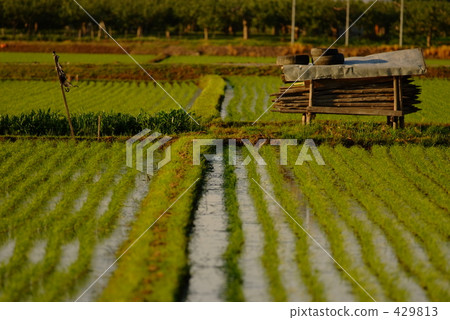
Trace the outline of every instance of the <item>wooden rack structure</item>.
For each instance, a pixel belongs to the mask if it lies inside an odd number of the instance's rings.
[[[283,80],[287,84],[280,88],[279,92],[272,94],[276,99],[271,100],[275,103],[271,111],[285,113],[302,113],[302,123],[310,124],[315,114],[334,114],[380,116],[386,116],[388,124],[395,128],[404,128],[404,115],[420,111],[415,105],[419,102],[420,87],[414,84],[410,75],[394,75],[387,76],[327,79],[314,79],[311,75],[308,80],[303,80],[298,82]],[[314,66],[311,68],[321,68]]]

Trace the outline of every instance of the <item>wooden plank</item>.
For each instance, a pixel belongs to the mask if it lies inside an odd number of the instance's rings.
[[[315,87],[318,88],[324,87],[328,88],[347,87],[354,85],[360,86],[363,85],[379,85],[384,83],[389,84],[393,84],[390,76],[385,77],[363,78],[341,79],[318,79],[314,80],[316,83]],[[305,84],[308,85],[310,81],[305,81]]]
[[[398,79],[397,77],[393,77],[393,83],[394,101],[394,109],[395,111],[398,110]],[[396,122],[394,119],[394,123]]]
[[[392,101],[394,101],[394,96],[371,96],[365,97],[367,96],[361,97],[343,97],[337,96],[333,97],[329,97],[315,96],[314,101],[321,104],[325,103],[334,105],[338,103],[364,102],[371,102],[376,103],[389,102],[392,107]],[[306,102],[308,99],[308,103],[310,103],[310,99],[305,97],[282,97],[271,101],[273,102],[277,101],[284,102]]]
[[[318,107],[314,106],[312,107],[307,107],[306,110],[312,112],[316,113],[335,114],[341,114],[364,115],[375,115],[396,116],[403,116],[403,111],[386,110],[374,109],[368,109],[348,108],[344,108],[322,107]]]
[[[335,108],[346,107],[356,107],[356,108],[360,107],[373,108],[384,107],[388,108],[392,110],[392,102],[337,102],[332,102],[317,100],[315,102],[323,106]],[[282,105],[292,105],[305,106],[309,106],[309,102],[303,101],[291,101],[288,103],[284,102],[278,104]]]

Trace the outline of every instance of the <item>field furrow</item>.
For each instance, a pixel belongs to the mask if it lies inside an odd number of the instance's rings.
[[[240,165],[242,158],[239,152],[237,159],[238,165],[235,167],[236,181],[235,187],[239,209],[239,216],[242,223],[242,229],[244,241],[242,251],[239,260],[239,264],[242,270],[242,289],[246,301],[270,301],[268,285],[261,259],[264,248],[264,236],[262,228],[258,222],[258,218],[253,201],[249,194],[249,182],[247,176],[247,171],[245,166]]]
[[[198,206],[194,215],[192,233],[189,244],[189,258],[190,276],[186,301],[222,301],[225,288],[226,278],[224,272],[224,262],[222,258],[226,249],[228,237],[227,228],[228,223],[225,208],[223,187],[224,165],[220,158],[217,158],[212,161],[210,170],[207,170],[203,186],[204,190],[201,196]]]

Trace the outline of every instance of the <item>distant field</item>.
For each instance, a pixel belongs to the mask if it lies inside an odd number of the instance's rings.
[[[450,66],[450,59],[426,59],[426,62],[427,66]]]
[[[89,81],[76,83],[80,87],[71,89],[67,96],[71,112],[80,113],[95,111],[110,111],[136,114],[143,110],[150,113],[165,110],[177,109],[178,107],[162,89],[149,82],[118,82]],[[2,80],[0,84],[0,114],[19,114],[23,112],[40,109],[64,110],[59,83],[50,81],[20,81]],[[198,89],[193,82],[162,83],[165,90],[169,93],[183,106],[188,106]]]
[[[202,56],[171,56],[159,62],[165,64],[177,63],[182,64],[210,64],[233,63],[239,64],[244,63],[275,64],[277,57],[260,57],[238,56],[217,56],[206,55]],[[73,53],[59,53],[62,63],[83,64],[112,64],[119,63],[128,64],[133,62],[126,54],[95,54]],[[16,52],[2,52],[0,55],[0,63],[53,63],[53,59],[51,53]],[[450,59],[426,59],[427,66],[450,66]],[[139,54],[133,54],[133,56],[138,62],[143,64],[151,62],[157,55]]]
[[[275,64],[276,57],[252,57],[230,56],[172,56],[164,60],[160,63],[201,64],[226,63],[260,63]],[[84,64],[109,64],[122,63],[127,64],[134,62],[126,54],[93,54],[71,53],[58,53],[61,63]],[[53,58],[51,53],[39,53],[17,52],[4,52],[0,54],[0,63],[53,63]],[[151,62],[157,55],[147,55],[133,54],[133,56],[138,62],[143,64]]]
[[[60,57],[61,64],[71,63],[74,64],[103,64],[126,63],[135,63],[125,54],[93,54],[71,53],[57,53]],[[17,52],[4,52],[0,54],[0,63],[46,63],[53,64],[53,57],[51,53],[39,53]],[[156,55],[132,55],[140,63],[149,63]]]
[[[234,56],[171,56],[160,63],[171,63],[194,64],[203,64],[226,63],[254,63],[275,64],[277,58],[273,57],[256,57]]]

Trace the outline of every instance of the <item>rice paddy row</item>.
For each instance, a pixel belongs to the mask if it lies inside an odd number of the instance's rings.
[[[149,183],[136,170],[125,167],[125,146],[121,143],[104,143],[37,141],[2,142],[0,174],[9,174],[1,181],[0,296],[1,301],[48,301],[75,300],[123,252],[142,235],[140,239],[102,279],[82,296],[79,300],[132,301],[199,301],[203,300],[250,301],[448,301],[450,292],[448,261],[449,214],[448,150],[444,148],[413,146],[375,147],[370,151],[359,148],[320,146],[319,150],[326,164],[322,166],[312,162],[294,165],[299,148],[291,147],[287,165],[280,165],[275,147],[263,147],[261,153],[268,166],[258,166],[252,160],[247,167],[240,164],[250,153],[238,147],[237,166],[220,161],[192,166],[191,135],[177,139],[172,145],[172,161],[158,171]],[[41,170],[33,170],[39,162]],[[326,250],[339,265],[328,256]]]

